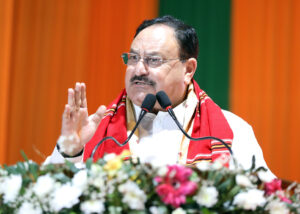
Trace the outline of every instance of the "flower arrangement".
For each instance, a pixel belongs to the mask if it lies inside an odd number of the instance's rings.
[[[27,159],[12,166],[0,167],[0,213],[36,214],[49,213],[110,213],[114,214],[121,213],[149,213],[153,214],[168,213],[178,214],[191,213],[202,213],[206,214],[223,213],[300,213],[300,186],[295,183],[283,191],[279,178],[268,182],[264,177],[265,172],[263,168],[255,169],[255,160],[251,169],[245,170],[241,169],[231,170],[222,166],[221,162],[201,162],[194,167],[188,167],[180,165],[171,165],[158,167],[129,160],[124,161],[125,154],[117,155],[106,155],[104,159],[94,162],[90,160],[79,165],[68,162],[62,165],[39,165]]]

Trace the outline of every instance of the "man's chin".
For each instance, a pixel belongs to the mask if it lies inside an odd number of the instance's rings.
[[[136,94],[133,94],[131,97],[129,93],[128,96],[133,103],[138,106],[141,106],[145,98],[148,93],[140,93]]]
[[[134,98],[132,98],[128,95],[130,99],[133,103],[134,104],[138,106],[141,106],[143,101],[144,101],[145,98],[148,93],[146,94],[139,94],[132,97]],[[153,108],[152,112],[156,114],[159,111],[165,111],[160,105],[157,101],[156,102]]]
[[[130,85],[127,89],[126,87],[128,97],[130,98],[132,102],[136,105],[141,106],[147,94],[152,94],[156,95],[156,90],[152,86],[148,86]]]
[[[154,107],[153,108],[152,112],[156,114],[160,111],[167,111],[160,106],[160,105],[156,100],[156,103]]]

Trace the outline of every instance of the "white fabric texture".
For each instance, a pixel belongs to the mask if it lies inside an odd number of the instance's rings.
[[[178,163],[178,155],[180,151],[180,145],[183,135],[173,120],[167,112],[158,112],[158,114],[147,113],[143,119],[139,127],[140,138],[135,147],[130,144],[131,152],[135,155],[140,158],[141,162],[150,162],[157,165],[170,164]],[[233,137],[232,149],[234,156],[238,163],[240,165],[245,169],[250,169],[252,162],[252,156],[254,155],[256,159],[256,167],[262,166],[268,169],[269,175],[271,177],[275,177],[268,167],[264,159],[262,151],[255,137],[252,127],[242,119],[229,111],[222,110],[233,132],[234,138]],[[52,154],[48,157],[44,163],[60,163],[64,162],[64,159],[60,153],[55,148]],[[173,109],[176,115],[181,125],[184,123],[184,102]],[[69,161],[76,162],[82,161],[82,156],[74,158],[68,158]],[[137,118],[140,112],[140,107],[134,106]],[[231,159],[230,166],[231,170],[235,167]]]
[[[151,162],[158,165],[169,164],[173,164],[178,162],[178,155],[180,147],[180,143],[183,135],[173,120],[167,112],[159,112],[157,115],[148,113],[146,119],[141,121],[140,127],[147,126],[148,133],[140,128],[139,129],[141,138],[138,143],[140,147],[137,151],[138,152],[137,156],[140,158],[141,162]],[[232,149],[234,156],[240,166],[241,165],[244,169],[248,169],[251,167],[253,154],[255,156],[256,162],[256,168],[262,166],[267,168],[271,177],[275,177],[268,167],[264,159],[262,151],[255,137],[252,127],[242,119],[229,111],[223,110],[222,111],[232,130],[234,136],[232,145]],[[184,123],[183,103],[173,109],[176,116],[181,125]],[[139,107],[135,106],[136,113],[137,117],[141,109]],[[235,167],[233,162],[231,159],[230,166],[231,170]]]

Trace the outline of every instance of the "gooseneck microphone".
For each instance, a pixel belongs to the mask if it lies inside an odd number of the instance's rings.
[[[222,140],[218,138],[211,136],[202,137],[198,138],[194,138],[188,135],[183,129],[181,125],[177,119],[175,114],[171,106],[171,102],[169,98],[165,92],[164,91],[160,91],[156,94],[157,100],[161,106],[163,108],[168,111],[169,114],[175,122],[178,127],[186,137],[190,139],[190,140],[197,141],[211,139],[216,140],[222,143],[229,151],[232,156],[233,154],[233,153],[230,147]]]
[[[105,141],[109,139],[113,140],[116,144],[120,146],[120,147],[125,146],[130,139],[137,128],[142,119],[145,115],[147,113],[151,111],[155,104],[156,100],[156,96],[152,94],[147,94],[141,106],[141,111],[137,122],[127,139],[122,143],[118,142],[115,138],[110,136],[106,137],[103,138],[94,148],[91,155],[91,158],[93,158],[96,151],[101,144]]]

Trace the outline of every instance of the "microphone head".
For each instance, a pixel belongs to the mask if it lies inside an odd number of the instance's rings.
[[[167,109],[171,107],[171,102],[167,94],[163,91],[159,91],[156,95],[156,97],[158,101],[162,108]]]
[[[142,109],[148,112],[150,112],[154,106],[156,101],[156,99],[155,95],[151,94],[147,94],[141,106]]]

